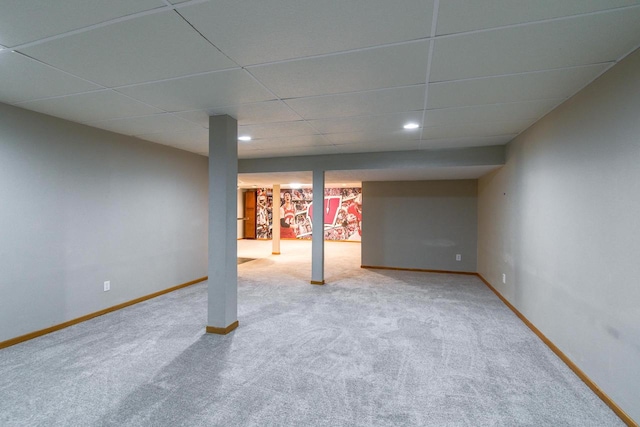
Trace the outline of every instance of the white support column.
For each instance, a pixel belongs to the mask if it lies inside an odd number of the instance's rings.
[[[207,333],[226,334],[238,327],[237,314],[237,239],[236,235],[237,225],[237,121],[228,115],[209,116],[209,217],[208,240],[208,319],[206,329]]]
[[[313,230],[312,237],[312,271],[311,284],[318,285],[324,285],[324,204],[324,170],[313,170],[313,209],[312,226]]]
[[[280,184],[273,184],[272,213],[272,255],[280,255]]]

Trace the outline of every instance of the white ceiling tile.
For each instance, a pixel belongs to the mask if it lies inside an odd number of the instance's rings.
[[[167,111],[205,110],[210,111],[224,106],[270,100],[274,97],[244,71],[238,70],[229,70],[147,84],[121,88],[118,91]]]
[[[400,151],[415,150],[419,149],[420,145],[420,140],[412,140],[410,141],[394,141],[391,143],[384,141],[374,141],[358,142],[346,144],[337,144],[336,148],[341,153],[355,153],[378,152]]]
[[[163,0],[108,0],[65,0],[63,5],[58,1],[25,0],[17,1],[2,1],[0,17],[0,44],[7,46],[13,46],[52,36],[147,10],[165,6]]]
[[[0,8],[0,44],[23,43],[22,48],[0,50],[0,100],[34,110],[202,154],[207,154],[209,115],[228,114],[238,120],[241,132],[251,133],[255,140],[238,144],[240,157],[294,156],[333,153],[466,147],[507,143],[524,128],[576,92],[637,46],[640,39],[640,0],[482,0],[441,0],[429,88],[424,127],[410,133],[400,127],[408,120],[420,122],[423,118],[429,45],[434,0],[319,2],[308,0],[241,0],[234,2],[190,0],[64,0],[44,2],[40,0],[12,0]],[[441,34],[472,30],[472,34]],[[631,5],[622,10],[605,10]]]
[[[7,52],[0,55],[0,102],[11,103],[70,94],[100,89],[98,86],[60,71],[17,53]]]
[[[486,137],[500,135],[505,135],[518,134],[532,124],[534,119],[514,122],[492,122],[464,124],[459,124],[451,126],[440,126],[424,127],[422,135],[422,139],[426,140],[431,139],[448,139],[470,137]]]
[[[76,75],[106,86],[111,87],[169,78],[185,75],[234,67],[235,64],[204,39],[173,11],[169,11],[136,18],[89,31],[40,44],[22,50],[28,55]]]
[[[436,83],[429,84],[429,109],[523,101],[541,99],[568,97],[595,78],[607,68],[607,64],[601,64],[582,67],[498,77],[491,77],[471,80]]]
[[[117,119],[112,120],[88,123],[91,126],[127,135],[138,135],[156,133],[173,133],[192,129],[203,128],[200,126],[169,113],[162,113],[149,116]]]
[[[18,104],[20,107],[77,122],[91,122],[141,115],[148,115],[162,112],[162,111],[129,98],[112,90],[99,91],[56,98],[32,101]]]
[[[504,145],[513,140],[518,134],[513,134],[511,135],[503,135],[484,137],[472,137],[450,138],[424,140],[420,141],[420,149],[426,149],[458,148],[476,147],[483,146]]]
[[[284,102],[275,100],[248,104],[234,105],[217,108],[214,108],[214,113],[218,115],[223,114],[227,114],[237,119],[240,125],[247,125],[270,122],[279,122],[300,120],[300,116],[293,111]]]
[[[251,149],[285,149],[297,147],[310,147],[326,145],[333,145],[320,135],[299,135],[297,136],[293,136],[273,138],[269,138],[254,140],[247,142],[239,141],[239,147],[245,146]]]
[[[362,142],[371,143],[375,142],[381,144],[388,144],[391,146],[400,141],[420,140],[420,130],[418,129],[409,131],[402,129],[394,132],[389,131],[384,133],[373,131],[367,131],[344,133],[328,134],[324,136],[331,142],[335,144],[349,144]]]
[[[305,121],[292,121],[288,122],[270,123],[239,126],[238,133],[240,135],[246,135],[250,136],[254,139],[264,139],[286,137],[294,136],[311,135],[316,133],[312,127]]]
[[[267,150],[256,150],[240,149],[239,147],[238,154],[238,158],[241,159],[264,158],[269,157],[269,151]]]
[[[184,16],[202,33],[218,47],[241,65],[256,64],[380,45],[425,38],[430,35],[433,5],[433,0],[405,0],[401,2],[362,0],[352,0],[329,5],[325,2],[290,0],[267,1],[261,0],[246,0],[226,3],[222,8],[218,2],[208,2],[180,9],[180,13]]]
[[[340,152],[332,145],[317,145],[315,146],[291,147],[283,147],[271,148],[267,150],[256,150],[244,152],[239,154],[239,158],[258,158],[279,157],[302,156],[315,155],[336,154]]]
[[[514,102],[498,104],[488,104],[476,106],[430,110],[426,111],[424,126],[446,126],[462,124],[505,121],[523,121],[529,119],[537,119],[541,117],[563,101],[564,99],[553,98],[549,99],[521,102]]]
[[[431,82],[444,81],[469,78],[575,66],[616,60],[638,46],[640,38],[640,7],[629,10],[617,11],[513,28],[498,29],[484,32],[440,39],[436,39],[430,78]]]
[[[249,68],[251,73],[281,98],[290,98],[387,88],[425,83],[428,46],[428,42],[423,41],[414,43],[384,47],[348,53],[253,67]]]
[[[191,110],[193,111],[188,111],[176,113],[173,114],[191,122],[199,125],[205,128],[209,128],[209,119],[210,115],[217,115],[215,114],[211,114],[204,110]]]
[[[363,115],[375,115],[403,111],[423,110],[424,104],[425,84],[412,86],[377,90],[373,91],[348,93],[324,96],[289,99],[284,101],[305,119],[336,118]]]
[[[209,111],[203,110],[198,110],[175,113],[179,116],[208,128],[210,115],[222,115],[226,114],[236,119],[239,125],[249,125],[262,123],[295,121],[302,119],[299,115],[293,111],[282,101],[275,100],[245,104],[217,107]]]
[[[365,132],[387,133],[391,131],[397,131],[402,130],[406,132],[415,132],[417,131],[404,130],[403,127],[406,123],[412,122],[421,125],[422,119],[422,111],[410,112],[380,116],[361,116],[353,117],[310,120],[309,123],[320,132],[329,134],[334,133]]]
[[[574,1],[542,0],[486,0],[480,1],[458,0],[448,0],[439,3],[437,34],[441,35],[496,27],[598,11],[620,7],[640,4],[640,0],[584,0]]]
[[[200,127],[196,127],[188,131],[180,132],[170,132],[138,135],[137,138],[170,146],[184,150],[203,154],[208,153],[209,137],[208,130]]]

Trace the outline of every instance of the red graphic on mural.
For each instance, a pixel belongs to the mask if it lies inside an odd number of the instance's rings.
[[[360,240],[362,219],[362,197],[360,188],[326,188],[325,192],[324,205],[324,240]],[[312,194],[312,188],[281,190],[280,217],[280,237],[287,238],[310,239],[313,231],[312,220],[313,213]],[[272,237],[272,210],[277,207],[272,207],[272,189],[263,188],[258,190],[257,218],[258,238],[267,239]]]
[[[341,196],[328,196],[324,198],[324,226],[328,225],[331,226],[335,225],[339,209],[341,205]],[[310,202],[308,209],[308,215],[311,220],[313,219],[313,202]]]

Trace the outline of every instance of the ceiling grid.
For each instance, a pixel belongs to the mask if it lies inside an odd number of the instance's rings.
[[[239,142],[239,158],[365,153],[504,145],[640,46],[640,0],[568,0],[512,1],[507,8],[502,0],[471,2],[464,0],[408,0],[400,4],[378,0],[355,0],[332,5],[290,0],[242,0],[222,3],[205,0],[84,1],[64,0],[43,4],[36,0],[26,0],[3,6],[0,18],[0,102],[207,155],[209,114],[229,114],[238,119],[240,133],[254,134],[251,142]],[[409,120],[420,124],[416,131],[402,129]]]

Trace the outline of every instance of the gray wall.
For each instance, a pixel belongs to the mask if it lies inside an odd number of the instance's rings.
[[[208,158],[0,104],[0,341],[54,325],[120,303],[207,275]],[[111,280],[111,291],[103,293],[103,283]]]
[[[472,272],[476,272],[477,236],[477,180],[449,180],[445,181],[378,182],[363,182],[363,210],[362,265]],[[456,254],[461,254],[463,260],[455,261]]]
[[[640,77],[640,51],[636,51],[589,86],[534,125],[508,146],[506,166],[479,180],[479,272],[633,418],[640,422]],[[502,283],[502,273],[506,274],[506,284]]]

